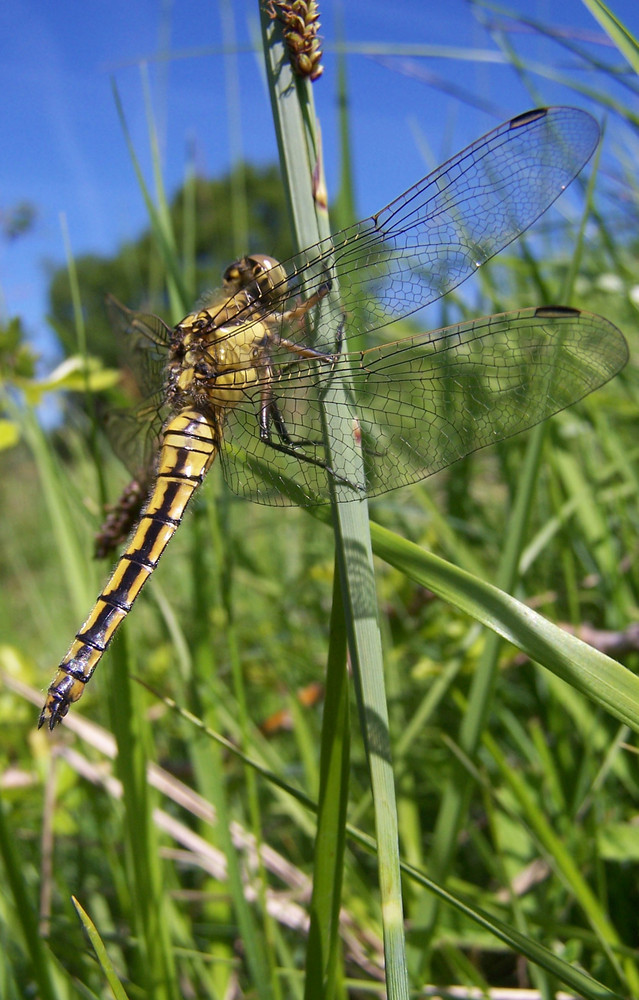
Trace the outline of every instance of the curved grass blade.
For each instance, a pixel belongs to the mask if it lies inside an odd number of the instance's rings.
[[[115,1000],[129,1000],[127,995],[110,960],[103,942],[94,924],[75,896],[72,896],[72,902],[92,946],[99,964],[104,974]]]
[[[639,734],[639,677],[609,657],[553,624],[503,591],[405,540],[373,522],[371,530],[375,554],[487,626],[608,711]]]

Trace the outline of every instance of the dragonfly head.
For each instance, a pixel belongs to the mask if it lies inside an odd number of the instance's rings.
[[[230,297],[242,291],[246,292],[251,299],[259,299],[265,305],[273,305],[288,294],[288,285],[286,272],[282,264],[274,258],[263,254],[253,254],[242,258],[232,263],[225,271],[223,277],[224,288]]]

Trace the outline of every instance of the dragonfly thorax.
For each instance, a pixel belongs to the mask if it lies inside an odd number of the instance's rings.
[[[227,408],[236,404],[241,400],[243,392],[261,382],[262,356],[269,339],[269,331],[265,322],[253,319],[249,322],[218,325],[216,309],[206,309],[188,316],[176,327],[169,376],[168,393],[174,407],[180,408],[186,405],[193,405],[204,410],[215,410]]]

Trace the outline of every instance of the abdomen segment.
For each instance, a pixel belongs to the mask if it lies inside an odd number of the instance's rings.
[[[163,430],[157,475],[152,492],[135,529],[107,584],[60,665],[48,691],[46,701],[39,718],[39,728],[46,724],[52,730],[67,713],[71,704],[79,699],[117,629],[128,613],[182,519],[186,506],[214,460],[219,449],[219,426],[195,410],[185,409],[167,422]]]

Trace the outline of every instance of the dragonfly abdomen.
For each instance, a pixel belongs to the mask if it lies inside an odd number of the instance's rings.
[[[194,409],[184,409],[166,423],[163,429],[157,474],[152,491],[138,523],[107,584],[61,663],[48,691],[46,701],[39,720],[39,727],[47,723],[51,730],[67,713],[71,704],[79,699],[117,629],[127,615],[144,584],[151,574],[182,519],[187,505],[218,453],[220,442],[220,429],[218,423]]]

